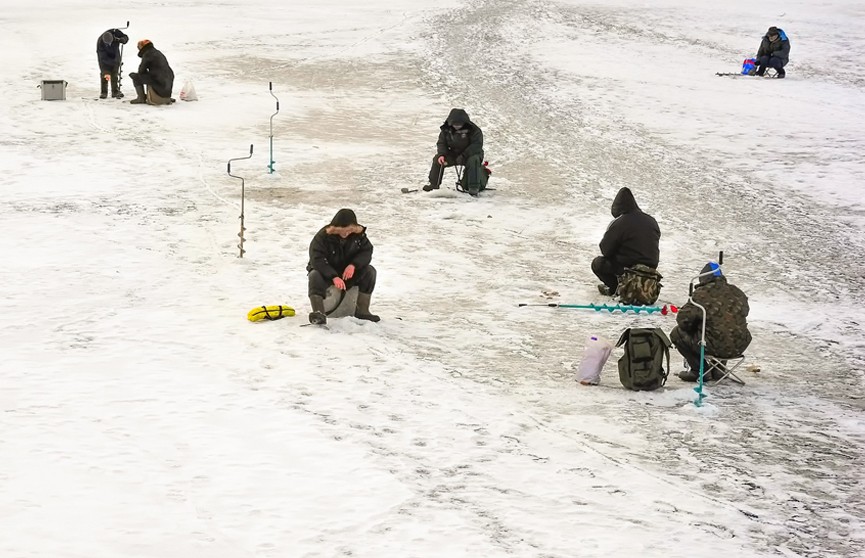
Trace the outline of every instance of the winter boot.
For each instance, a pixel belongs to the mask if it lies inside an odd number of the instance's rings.
[[[422,187],[423,191],[427,192],[438,189],[441,187],[438,185],[434,185],[430,183]]]
[[[309,315],[309,323],[317,325],[325,325],[327,321],[324,305],[324,301],[323,297],[316,295],[311,295],[309,298],[312,310],[312,311]]]
[[[358,293],[357,303],[356,304],[355,317],[359,319],[375,322],[379,322],[381,317],[370,313],[371,293]]]
[[[613,293],[611,291],[605,284],[598,284],[597,287],[600,294],[606,296],[612,296]]]
[[[124,94],[120,91],[118,90],[112,93],[112,98],[122,99],[124,96]]]
[[[146,104],[146,94],[143,85],[136,85],[135,87],[137,98],[130,101],[130,104]]]
[[[781,68],[777,70],[776,78],[779,79],[784,79],[786,76],[786,71],[782,68]]]

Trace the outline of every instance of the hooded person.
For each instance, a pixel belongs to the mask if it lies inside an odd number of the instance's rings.
[[[599,245],[601,254],[592,261],[591,269],[602,282],[598,287],[600,293],[609,296],[614,295],[618,288],[619,278],[626,268],[640,264],[653,269],[657,268],[659,261],[659,240],[661,235],[658,224],[653,217],[640,210],[630,189],[624,186],[618,192],[611,206],[611,213],[614,219],[609,225]]]
[[[679,374],[680,379],[687,381],[695,381],[699,380],[700,360],[700,343],[703,324],[703,312],[697,305],[705,307],[705,354],[711,355],[719,359],[726,359],[742,355],[752,340],[747,324],[747,317],[749,313],[748,298],[739,288],[729,283],[716,262],[709,262],[702,269],[698,285],[694,289],[691,300],[680,308],[677,315],[677,324],[670,333],[670,339],[688,364],[689,369]],[[711,379],[719,380],[723,371],[713,370],[713,378],[704,377],[704,381]],[[708,370],[709,366],[704,364],[704,370]]]
[[[424,192],[439,189],[442,177],[443,168],[458,165],[464,165],[466,191],[471,195],[475,195],[486,187],[487,172],[483,165],[484,152],[483,147],[483,134],[481,129],[470,120],[469,116],[464,109],[453,108],[445,121],[440,127],[440,131],[437,143],[437,153],[433,160],[429,175],[429,183],[423,187]]]
[[[308,279],[308,293],[312,311],[309,315],[310,323],[322,325],[327,321],[324,304],[324,299],[330,284],[343,291],[357,285],[359,291],[355,313],[356,318],[377,322],[381,319],[370,312],[371,295],[374,290],[376,282],[376,270],[371,264],[373,246],[367,237],[365,227],[358,224],[355,213],[351,209],[343,208],[338,211],[329,224],[320,229],[314,236],[309,246]]]
[[[782,29],[772,26],[763,37],[755,58],[757,66],[756,75],[760,76],[764,76],[767,68],[774,68],[777,72],[777,78],[784,78],[786,75],[784,68],[789,61],[790,46],[790,42],[786,34]]]
[[[118,29],[110,29],[101,34],[97,40],[96,49],[98,63],[100,71],[100,98],[105,99],[108,94],[108,86],[110,81],[111,89],[112,98],[122,98],[123,94],[119,89],[119,76],[122,59],[121,45],[128,43],[128,36]]]
[[[174,79],[174,73],[163,53],[156,49],[150,40],[145,39],[137,42],[138,54],[141,60],[137,73],[129,73],[138,97],[129,102],[132,104],[169,104],[174,101],[171,97]],[[145,85],[150,87],[145,93]]]

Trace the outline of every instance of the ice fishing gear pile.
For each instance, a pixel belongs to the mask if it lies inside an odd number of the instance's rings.
[[[249,321],[254,322],[265,320],[272,321],[287,317],[295,316],[295,311],[293,307],[286,305],[273,305],[269,306],[262,306],[254,308],[248,312],[247,316]]]
[[[748,58],[743,60],[742,68],[740,72],[716,72],[715,76],[724,77],[760,77],[771,78],[776,77],[777,74],[770,68],[765,75],[760,75],[756,72],[758,71],[757,60],[753,58]]]

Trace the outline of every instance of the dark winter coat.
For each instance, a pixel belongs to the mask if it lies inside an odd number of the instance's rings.
[[[706,353],[722,358],[737,356],[743,353],[750,343],[752,338],[747,326],[747,317],[749,313],[748,297],[738,288],[728,283],[725,276],[701,278],[700,283],[693,292],[692,299],[706,309]],[[702,311],[690,301],[679,309],[677,321],[680,332],[689,339],[692,345],[696,347],[700,338],[703,316]]]
[[[779,58],[785,64],[789,62],[790,42],[784,31],[778,28],[778,37],[776,41],[770,41],[768,33],[763,36],[761,43],[756,56],[758,59],[763,55]]]
[[[149,84],[160,97],[170,98],[172,93],[174,78],[174,73],[169,65],[165,56],[150,43],[148,43],[139,50],[138,56],[142,59],[139,68],[138,73],[143,76],[149,76]]]
[[[611,213],[615,219],[610,224],[599,246],[603,257],[625,267],[641,264],[657,269],[659,261],[659,246],[660,232],[658,224],[654,218],[640,210],[629,188],[621,188],[611,206]]]
[[[97,45],[96,49],[100,70],[104,72],[111,72],[116,71],[119,67],[121,62],[120,45],[128,42],[128,36],[118,29],[110,29],[105,32],[110,33],[114,36],[114,41],[110,44],[106,44],[102,39],[103,33],[97,40]]]
[[[483,155],[483,134],[481,129],[471,121],[465,110],[454,108],[450,112],[446,120],[440,128],[441,131],[437,143],[437,155],[453,158],[461,157],[463,163],[473,155]],[[452,126],[456,123],[461,123],[462,127],[458,130]]]
[[[360,276],[364,268],[370,264],[373,251],[373,246],[366,235],[366,226],[362,232],[350,235],[344,239],[337,235],[327,233],[327,225],[317,232],[310,243],[309,252],[310,259],[307,268],[307,272],[314,270],[318,271],[329,283],[336,277],[340,277],[347,266],[351,264],[355,265],[355,275]]]

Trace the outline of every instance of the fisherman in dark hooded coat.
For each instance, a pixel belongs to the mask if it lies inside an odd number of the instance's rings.
[[[484,151],[483,146],[483,134],[481,129],[470,120],[469,116],[464,109],[453,108],[445,121],[440,127],[440,132],[437,143],[437,153],[433,160],[429,176],[429,184],[423,187],[424,192],[440,188],[443,167],[448,167],[456,165],[464,165],[466,174],[465,181],[466,189],[469,194],[475,195],[486,187],[487,172],[483,166]]]
[[[332,285],[344,292],[356,285],[359,291],[354,316],[359,319],[378,322],[380,317],[370,312],[371,295],[375,287],[377,274],[376,269],[371,265],[373,246],[366,234],[366,227],[359,225],[354,211],[344,207],[338,211],[329,224],[321,228],[314,236],[309,246],[308,279],[308,293],[312,311],[309,315],[310,324],[324,325],[327,321],[324,303],[328,288]]]
[[[591,265],[592,270],[603,283],[597,286],[602,295],[614,295],[618,287],[618,279],[623,273],[625,268],[640,264],[656,269],[659,262],[659,246],[660,232],[658,224],[654,218],[640,210],[629,188],[623,187],[618,192],[611,206],[611,212],[614,219],[610,224],[599,246],[602,255],[595,258]]]

